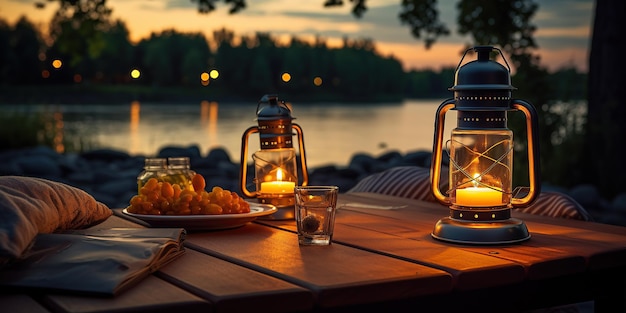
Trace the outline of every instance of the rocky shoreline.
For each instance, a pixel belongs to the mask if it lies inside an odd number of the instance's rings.
[[[38,177],[61,182],[84,190],[89,193],[97,200],[112,208],[126,207],[131,197],[137,193],[137,176],[143,169],[145,155],[131,155],[122,151],[104,149],[78,153],[59,154],[47,147],[41,146],[27,149],[0,151],[0,175],[12,175]],[[319,185],[330,184],[339,186],[341,192],[347,191],[363,178],[369,175],[393,167],[407,165],[429,167],[431,155],[430,151],[419,151],[403,154],[392,151],[376,157],[366,154],[357,154],[352,157],[348,165],[344,167],[333,165],[321,166],[308,169],[309,185]],[[192,169],[205,177],[208,189],[217,186],[240,193],[239,181],[240,165],[232,161],[227,151],[219,148],[213,149],[203,156],[198,146],[180,147],[163,147],[156,156],[161,157],[185,156],[190,158]],[[589,185],[581,185],[568,189],[544,184],[541,190],[555,190],[568,194],[588,210],[596,222],[626,226],[626,190],[611,200],[602,198],[596,187]],[[248,164],[248,182],[252,181],[254,173],[253,164]]]

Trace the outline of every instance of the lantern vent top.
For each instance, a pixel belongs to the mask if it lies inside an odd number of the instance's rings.
[[[291,111],[284,101],[279,100],[277,95],[264,95],[259,101],[257,107],[257,120],[261,121],[268,120],[290,120],[294,119],[291,115]]]
[[[448,89],[456,92],[466,90],[513,90],[516,88],[511,85],[510,68],[500,50],[491,46],[477,46],[466,50],[455,72],[455,85]],[[460,65],[469,51],[473,51],[477,53],[477,60],[469,62],[462,66]],[[507,67],[495,61],[491,60],[490,55],[496,50],[502,57]]]

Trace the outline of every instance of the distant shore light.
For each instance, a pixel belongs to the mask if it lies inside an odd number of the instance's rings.
[[[52,61],[52,66],[56,69],[58,69],[62,67],[62,61],[58,59],[56,59]]]
[[[130,73],[130,76],[134,79],[136,79],[140,77],[141,75],[140,71],[137,69],[132,69]]]
[[[322,84],[322,78],[318,76],[314,78],[313,81],[314,85],[317,86],[321,86]]]
[[[289,82],[291,79],[291,75],[288,73],[286,72],[282,74],[281,79],[285,82]]]

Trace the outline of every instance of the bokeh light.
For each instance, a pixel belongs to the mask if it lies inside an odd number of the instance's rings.
[[[313,81],[314,85],[317,86],[321,86],[322,84],[322,78],[318,76],[314,78]]]
[[[56,59],[52,61],[52,64],[53,68],[58,69],[62,67],[62,61],[58,59]]]
[[[130,76],[134,79],[138,79],[141,75],[140,71],[137,69],[132,69],[130,73]]]
[[[211,79],[217,79],[219,77],[219,73],[216,69],[212,69],[214,70],[211,70],[209,74],[210,74]]]
[[[282,74],[281,78],[283,81],[284,82],[289,82],[291,79],[291,75],[288,73],[286,72]]]

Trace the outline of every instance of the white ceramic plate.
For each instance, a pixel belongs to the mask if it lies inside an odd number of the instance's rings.
[[[121,211],[127,215],[141,220],[153,227],[181,227],[187,230],[217,230],[234,228],[242,226],[254,220],[259,217],[269,215],[274,213],[278,210],[275,206],[266,204],[250,203],[250,213],[210,215],[153,215],[139,214],[128,212],[127,207]]]

